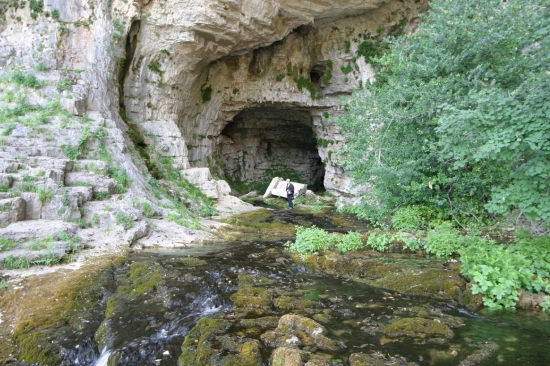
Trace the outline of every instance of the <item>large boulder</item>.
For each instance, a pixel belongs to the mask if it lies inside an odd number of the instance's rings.
[[[274,177],[263,196],[264,198],[268,198],[272,196],[284,197],[285,198],[287,197],[286,188],[287,184],[284,178]],[[290,181],[294,187],[294,199],[306,193],[307,189],[307,185],[305,184]]]

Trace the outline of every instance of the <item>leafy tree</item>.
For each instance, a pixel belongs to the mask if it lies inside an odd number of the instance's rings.
[[[530,219],[550,219],[550,68],[550,19],[547,0],[433,0],[419,31],[407,38],[389,39],[389,51],[373,61],[378,70],[377,82],[353,94],[347,101],[347,113],[339,119],[339,125],[348,136],[344,164],[359,185],[368,185],[360,206],[352,209],[370,220],[384,220],[399,207],[413,205],[420,208],[425,218],[442,220],[452,218],[459,222],[466,219],[480,218],[518,208]]]

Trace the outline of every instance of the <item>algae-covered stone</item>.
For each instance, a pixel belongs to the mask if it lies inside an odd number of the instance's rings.
[[[268,317],[263,317],[251,319],[244,319],[240,321],[240,325],[246,328],[258,327],[264,329],[272,328],[276,328],[278,324],[279,318],[280,317],[274,316],[266,316]]]
[[[462,318],[446,314],[441,311],[441,310],[427,306],[423,307],[416,306],[409,308],[401,308],[393,313],[395,314],[399,314],[407,312],[417,317],[430,318],[434,319],[435,321],[439,321],[446,324],[451,328],[456,328],[464,326],[465,324]]]
[[[310,356],[309,360],[306,362],[304,366],[332,366],[333,364],[331,358],[327,356],[317,355],[315,354]]]
[[[497,344],[490,342],[485,342],[478,345],[479,349],[475,351],[463,360],[460,364],[462,366],[473,366],[478,364],[492,356],[499,348]]]
[[[228,366],[260,366],[263,364],[260,350],[260,342],[254,339],[237,337],[230,335],[224,335],[233,324],[227,320],[211,318],[202,318],[186,337],[182,345],[182,354],[177,361],[179,366],[213,365]]]
[[[272,353],[271,360],[271,366],[303,366],[303,359],[308,353],[295,348],[285,347],[279,347]]]
[[[311,300],[303,299],[287,296],[281,296],[274,300],[274,306],[279,310],[301,310],[311,308],[315,308],[320,305],[316,302]]]
[[[333,319],[331,315],[327,313],[318,313],[320,314],[315,314],[313,317],[313,319],[320,323],[326,324],[330,322]]]
[[[201,364],[209,365],[218,361],[219,356],[212,345],[212,341],[217,335],[225,332],[231,327],[232,323],[222,319],[216,319],[207,317],[201,319],[191,330],[185,338],[181,348],[182,349],[182,353],[178,360],[178,366],[193,366]]]
[[[261,275],[252,275],[246,274],[244,275],[239,275],[238,278],[239,284],[239,288],[244,287],[253,286],[264,285],[268,285],[276,283],[276,281]]]
[[[186,257],[181,259],[181,262],[185,265],[189,267],[194,267],[204,265],[207,263],[206,261],[198,258],[192,257]]]
[[[219,365],[224,366],[262,366],[263,364],[261,355],[260,350],[260,342],[256,340],[250,340],[239,345],[234,349],[235,354],[225,356],[220,360]]]
[[[279,327],[277,329],[263,333],[260,337],[262,341],[266,346],[274,348],[278,347],[289,346],[302,346],[303,342],[297,336],[297,332],[291,329]]]
[[[348,253],[335,256],[308,256],[304,260],[298,255],[292,255],[293,260],[303,263],[312,270],[346,277],[360,282],[410,295],[429,296],[433,298],[445,300],[454,300],[464,305],[477,301],[470,296],[465,296],[467,289],[466,282],[456,270],[449,270],[443,266],[443,262],[432,259],[412,259],[401,254],[384,253],[384,257],[379,253]]]
[[[414,362],[409,362],[405,359],[401,357],[392,357],[384,355],[380,353],[367,354],[361,353],[354,353],[349,357],[350,366],[384,366],[388,365],[403,366],[418,366],[418,364]]]
[[[408,337],[423,338],[429,337],[438,338],[443,337],[449,339],[455,335],[448,325],[438,320],[434,320],[423,318],[402,318],[404,319],[399,319],[384,328],[384,332],[387,336],[391,337],[410,336]]]
[[[303,345],[314,346],[322,350],[329,351],[335,351],[344,348],[342,344],[325,336],[326,330],[322,325],[311,319],[299,315],[291,314],[286,314],[279,321],[278,328],[273,331],[262,334],[261,338],[264,343],[272,347],[278,347],[286,345]]]
[[[233,304],[237,307],[268,308],[271,306],[271,296],[270,292],[262,288],[248,287],[244,287],[246,288],[241,288],[235,293],[230,296],[230,299],[235,303]]]

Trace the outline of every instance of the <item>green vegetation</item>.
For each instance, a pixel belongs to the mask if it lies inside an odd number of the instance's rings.
[[[69,159],[74,160],[78,160],[82,158],[86,152],[86,149],[88,142],[91,138],[95,139],[99,142],[100,148],[99,154],[102,154],[105,149],[103,139],[107,132],[103,127],[97,126],[96,125],[93,129],[89,124],[85,124],[80,138],[77,145],[73,146],[66,144],[61,145],[65,153]]]
[[[164,207],[172,211],[167,216],[168,220],[175,222],[186,227],[199,228],[198,216],[209,216],[215,213],[213,208],[214,202],[202,193],[199,189],[184,178],[179,171],[174,167],[173,158],[159,155],[153,146],[149,146],[147,151],[150,158],[150,170],[154,172],[156,178],[152,177],[148,182],[156,198],[160,199],[163,197],[169,200],[170,204],[165,204]],[[158,179],[162,179],[168,183],[168,185],[160,185]],[[149,206],[150,210],[148,214],[144,212],[146,216],[155,214]],[[171,189],[167,189],[169,185]]]
[[[389,51],[381,56],[365,43],[363,48],[378,68],[377,82],[367,89],[357,91],[347,102],[348,113],[340,118],[339,125],[347,134],[345,166],[359,184],[370,183],[372,190],[365,193],[361,205],[350,209],[362,217],[381,224],[389,224],[392,214],[400,207],[415,206],[425,220],[452,220],[461,226],[479,225],[512,212],[531,221],[550,220],[550,196],[548,192],[548,177],[550,173],[550,127],[545,116],[550,102],[550,82],[546,71],[550,56],[549,18],[548,9],[538,0],[531,7],[518,0],[505,2],[497,1],[460,0],[451,2],[435,0],[419,31],[408,38],[393,41]]]
[[[133,227],[133,220],[131,216],[125,212],[123,211],[118,211],[115,216],[115,222],[117,225],[121,225],[123,226],[125,230],[127,230]]]
[[[352,72],[352,66],[350,65],[346,65],[348,66],[341,66],[341,70],[344,74],[348,74],[348,73]]]
[[[51,11],[51,15],[53,19],[58,20],[59,18],[59,11],[58,9],[54,9]]]
[[[14,240],[2,237],[0,237],[0,251],[6,251],[11,249],[15,245],[15,241]]]
[[[44,204],[49,202],[53,199],[54,195],[53,192],[49,189],[38,189],[38,198],[40,202],[44,205]]]
[[[316,255],[332,248],[336,248],[341,252],[361,249],[364,245],[361,239],[361,234],[354,232],[350,232],[347,234],[342,236],[334,233],[331,234],[324,230],[315,226],[309,228],[305,228],[299,225],[295,226],[296,232],[296,240],[293,242],[286,242],[284,245],[288,250],[297,252],[302,258],[304,258],[309,255]]]
[[[43,7],[44,5],[43,0],[29,0],[29,6],[32,12],[39,13],[40,13],[43,11]]]
[[[288,75],[285,73],[283,73],[276,76],[276,81],[280,82]]]
[[[319,99],[322,95],[318,94],[316,89],[312,82],[308,79],[302,76],[298,77],[300,78],[295,78],[293,79],[297,86],[299,91],[301,91],[304,89],[308,90],[312,99]]]
[[[148,67],[151,71],[156,73],[160,75],[162,78],[163,72],[160,67],[160,62],[157,60],[153,60],[148,66]]]
[[[125,36],[124,35],[125,26],[123,22],[117,18],[113,20],[113,29],[114,27],[113,37],[117,39],[121,39]]]
[[[514,308],[518,297],[518,288],[523,288],[529,291],[549,294],[550,290],[550,236],[546,236],[533,239],[526,237],[520,237],[516,243],[508,246],[504,245],[498,245],[481,242],[477,245],[472,245],[460,251],[462,262],[461,272],[465,275],[471,277],[474,282],[471,292],[483,294],[483,305],[492,308]],[[550,300],[547,294],[546,301],[542,305],[545,310],[549,310]]]
[[[58,85],[57,85],[60,91],[68,91],[72,89],[72,85],[71,81],[67,78],[65,78],[60,81],[59,81]]]
[[[7,74],[7,76],[3,76],[0,80],[1,83],[5,83],[10,82],[17,85],[22,85],[27,87],[36,89],[41,87],[42,83],[38,80],[34,74],[22,72],[23,71],[12,71]]]
[[[326,62],[327,70],[321,79],[321,81],[324,85],[328,85],[333,75],[332,74],[333,63],[332,60],[327,60]]]
[[[366,40],[362,42],[358,45],[356,53],[358,57],[364,57],[366,63],[373,63],[378,57],[382,55],[382,53],[386,47],[386,44],[378,37],[371,36],[368,32],[364,37]]]
[[[111,164],[108,168],[108,176],[114,179],[117,183],[115,186],[115,193],[119,194],[126,193],[131,183],[131,180],[127,173],[125,169]]]

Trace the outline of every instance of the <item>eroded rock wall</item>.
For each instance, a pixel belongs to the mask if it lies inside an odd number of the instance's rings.
[[[276,103],[281,109],[307,110],[312,120],[312,130],[319,141],[318,155],[325,165],[324,187],[336,194],[350,192],[349,180],[338,165],[336,155],[343,140],[330,118],[338,113],[338,101],[330,98],[350,92],[373,78],[372,69],[355,52],[367,33],[374,35],[408,18],[404,25],[411,27],[417,13],[425,7],[425,1],[393,1],[389,0],[353,1],[218,1],[198,2],[181,1],[151,2],[142,6],[139,39],[124,84],[124,99],[127,115],[151,137],[147,143],[157,143],[160,149],[174,158],[180,169],[196,166],[210,166],[219,176],[223,173],[218,160],[228,141],[222,132],[238,113],[249,108],[259,108]],[[301,78],[312,83],[316,97],[312,98],[310,91],[298,88],[297,81]],[[183,140],[174,139],[172,131],[181,130]],[[325,84],[321,79],[329,73],[333,74]],[[243,164],[234,169],[254,169]]]
[[[81,0],[69,2],[54,0],[28,2],[0,0],[0,76],[5,76],[9,70],[22,70],[35,74],[42,83],[40,90],[27,90],[27,103],[45,106],[48,101],[59,99],[62,108],[91,128],[102,127],[108,132],[105,140],[114,161],[129,173],[135,193],[151,197],[146,188],[149,176],[136,151],[136,134],[140,137],[139,145],[152,147],[162,155],[171,157],[177,169],[184,170],[193,167],[210,167],[214,177],[258,181],[264,176],[267,185],[276,169],[275,162],[312,180],[323,177],[323,186],[334,194],[345,194],[352,191],[348,177],[338,163],[338,154],[344,140],[331,118],[341,113],[338,97],[366,84],[373,78],[372,68],[355,52],[362,41],[397,24],[412,28],[417,13],[425,7],[425,0],[319,0],[311,1],[271,0],[198,1],[184,0],[155,1],[109,0]],[[85,129],[53,116],[47,134],[39,137],[35,129],[17,125],[8,135],[9,147],[2,148],[3,159],[31,156],[58,159],[70,158],[63,146],[77,144]],[[270,116],[258,118],[253,131],[248,129],[251,117],[236,129],[253,138],[231,135],[231,126],[239,122],[237,116],[254,115],[254,111],[269,111]],[[274,145],[269,140],[285,141],[285,134],[300,130],[292,146]],[[6,101],[0,107],[12,108],[14,101]],[[280,117],[284,115],[305,116],[297,119]],[[307,168],[307,163],[314,161],[313,168]],[[88,149],[93,150],[97,145],[89,144]]]

